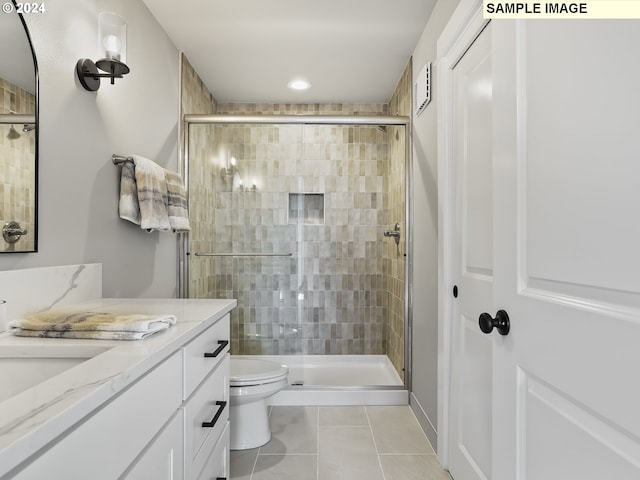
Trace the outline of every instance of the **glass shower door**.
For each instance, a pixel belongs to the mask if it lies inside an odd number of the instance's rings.
[[[372,125],[319,125],[305,124],[303,135],[303,190],[297,194],[299,251],[301,274],[299,315],[302,332],[305,373],[304,385],[344,386],[398,385],[402,383],[404,367],[404,292],[405,278],[404,235],[399,243],[383,234],[398,223],[405,232],[405,127],[388,127]]]
[[[308,386],[341,386],[402,385],[404,372],[405,286],[405,173],[405,126],[306,124],[258,124],[219,123],[189,125],[189,206],[192,229],[189,242],[189,296],[193,298],[237,298],[238,306],[231,314],[231,351],[233,355],[260,355],[289,365],[289,383]],[[399,223],[401,241],[384,235]]]
[[[302,125],[217,124],[213,125],[191,125],[190,131],[190,216],[195,219],[190,236],[190,297],[195,298],[237,298],[238,306],[231,314],[231,354],[236,355],[258,355],[279,360],[284,354],[291,370],[290,381],[296,381],[301,375],[302,340],[298,309],[299,278],[297,224],[290,222],[289,192],[301,189]]]

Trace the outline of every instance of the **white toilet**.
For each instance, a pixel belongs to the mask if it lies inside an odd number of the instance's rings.
[[[288,367],[279,364],[275,362],[258,359],[231,356],[230,365],[230,450],[242,450],[256,448],[267,443],[271,439],[266,402],[265,400],[287,386]]]

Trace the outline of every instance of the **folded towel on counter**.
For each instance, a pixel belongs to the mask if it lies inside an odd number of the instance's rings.
[[[38,313],[23,319],[14,320],[9,323],[10,332],[17,336],[56,338],[128,340],[139,340],[158,332],[167,329],[176,323],[176,317],[172,315],[160,315],[128,314],[93,311],[86,311],[67,309],[61,309]]]
[[[131,167],[130,162],[124,162],[121,173],[121,186],[119,210],[121,218],[131,221],[136,224],[140,225],[142,229],[150,231],[154,230],[167,231],[171,230],[167,207],[168,197],[165,170],[154,162],[144,157],[137,155],[132,155],[133,161],[133,175],[131,175]],[[136,210],[136,206],[131,203],[136,203],[139,211],[139,216]],[[132,177],[135,181],[135,185],[131,185]]]
[[[169,221],[171,228],[174,232],[179,232],[190,231],[187,206],[187,197],[182,178],[179,174],[168,170],[164,171],[166,181],[168,197],[167,206]]]

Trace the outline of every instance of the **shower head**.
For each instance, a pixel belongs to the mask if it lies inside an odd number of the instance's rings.
[[[35,124],[24,124],[22,131],[25,133],[27,133],[34,130],[36,126]]]
[[[14,127],[12,124],[6,138],[10,140],[13,140],[18,138],[21,136],[18,132]]]
[[[387,133],[387,127],[383,125],[379,125],[377,126],[375,127],[384,133]]]

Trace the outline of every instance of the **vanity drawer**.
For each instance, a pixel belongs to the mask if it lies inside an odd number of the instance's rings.
[[[230,440],[230,427],[228,422],[226,427],[212,453],[205,463],[205,465],[196,480],[212,480],[221,479],[230,480],[230,452],[229,448]]]
[[[201,471],[228,422],[229,414],[229,354],[224,354],[217,367],[203,382],[193,395],[184,405],[185,431],[185,464],[186,478],[195,478],[197,473]]]
[[[184,400],[188,399],[202,381],[216,366],[225,356],[229,350],[230,328],[229,314],[228,314],[217,322],[191,342],[184,346],[184,366],[185,370],[184,381]]]

